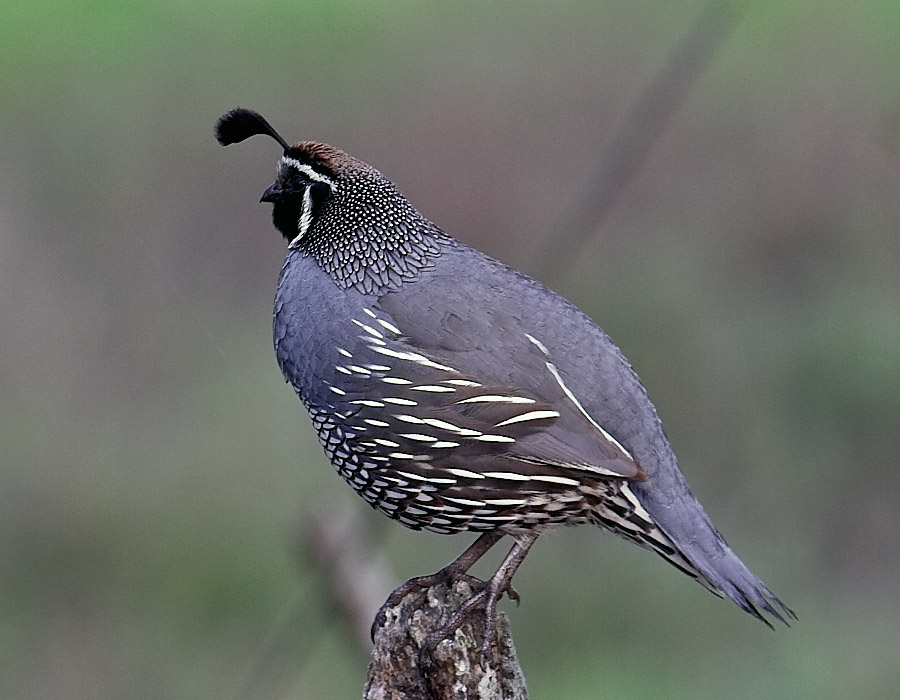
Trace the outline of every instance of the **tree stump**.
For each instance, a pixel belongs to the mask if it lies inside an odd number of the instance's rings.
[[[476,612],[451,635],[437,643],[431,653],[420,654],[421,646],[429,635],[445,626],[463,603],[474,594],[468,581],[458,581],[449,586],[440,583],[426,590],[409,594],[394,607],[387,610],[383,624],[375,632],[375,641],[362,700],[527,700],[526,682],[515,651],[507,616],[502,612],[497,613],[495,638],[491,645],[485,669],[481,667],[480,654],[484,617]]]

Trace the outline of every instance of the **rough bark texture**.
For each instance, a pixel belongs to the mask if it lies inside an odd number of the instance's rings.
[[[386,614],[384,624],[375,631],[375,641],[362,700],[521,700],[527,698],[526,682],[517,658],[506,615],[497,613],[495,637],[484,670],[479,663],[484,615],[474,614],[452,635],[436,644],[431,654],[424,654],[420,663],[420,647],[430,634],[446,625],[455,612],[474,593],[466,581],[458,581],[450,587],[442,584],[434,586],[426,591],[410,594]]]

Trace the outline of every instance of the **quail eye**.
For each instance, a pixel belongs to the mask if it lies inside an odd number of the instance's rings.
[[[310,184],[310,181],[301,175],[292,174],[292,177],[286,178],[285,183],[284,190],[286,194],[302,196]]]

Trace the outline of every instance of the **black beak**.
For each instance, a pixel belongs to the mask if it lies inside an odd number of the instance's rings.
[[[271,203],[276,201],[282,195],[282,191],[278,184],[279,183],[274,183],[268,187],[260,198],[260,202],[267,202]]]

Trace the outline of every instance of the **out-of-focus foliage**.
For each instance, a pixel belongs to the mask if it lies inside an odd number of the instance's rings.
[[[224,150],[211,137],[217,115],[238,104],[258,108],[287,138],[327,140],[377,165],[428,215],[458,237],[540,277],[534,254],[581,198],[598,154],[698,13],[698,2],[294,2],[81,2],[6,0],[0,6],[0,652],[0,696],[7,698],[127,698],[356,697],[366,662],[332,614],[322,574],[298,548],[311,514],[328,502],[368,510],[329,469],[272,357],[269,313],[283,246],[255,197],[270,183],[278,148],[260,139]],[[524,603],[510,614],[534,698],[885,698],[900,686],[900,526],[900,79],[900,3],[768,0],[755,3],[713,59],[586,251],[573,251],[570,274],[548,281],[598,319],[629,355],[654,397],[692,486],[736,550],[801,616],[794,629],[771,632],[649,555],[585,527],[545,537],[516,578]],[[445,564],[468,540],[411,533],[366,511],[374,546],[392,558],[395,583]]]

